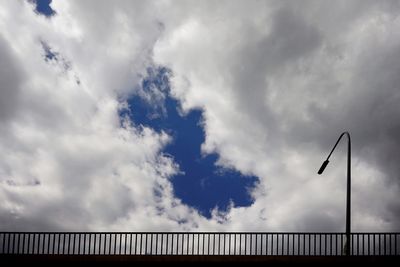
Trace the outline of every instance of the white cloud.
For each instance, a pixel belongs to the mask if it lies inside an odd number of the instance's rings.
[[[50,230],[55,229],[82,230],[114,229],[116,224],[126,230],[160,229],[167,220],[166,227],[179,227],[179,216],[170,218],[177,209],[186,216],[192,213],[198,215],[174,199],[171,186],[168,179],[177,169],[171,158],[164,156],[160,151],[171,139],[164,133],[158,134],[147,128],[137,130],[127,120],[121,128],[118,110],[123,106],[119,101],[140,82],[140,76],[151,62],[151,48],[160,27],[153,16],[141,12],[141,3],[135,3],[126,10],[121,6],[109,7],[107,3],[85,2],[60,1],[53,4],[58,14],[49,20],[34,13],[32,4],[20,1],[2,2],[0,51],[1,59],[1,126],[0,151],[3,156],[0,166],[1,183],[0,190],[0,224],[2,229],[31,230]],[[58,59],[45,59],[44,43],[49,46]],[[178,207],[166,209],[174,204]],[[165,221],[157,220],[165,216]],[[148,219],[156,221],[149,224]],[[118,225],[127,220],[123,226]]]
[[[51,4],[58,14],[50,19],[34,14],[32,4],[21,1],[4,1],[0,10],[0,131],[0,151],[3,157],[0,163],[0,224],[2,229],[145,230],[199,229],[204,230],[344,230],[345,163],[344,144],[337,149],[323,177],[315,173],[342,129],[350,130],[353,137],[353,229],[358,230],[398,230],[399,202],[398,150],[399,114],[397,107],[399,88],[397,55],[400,47],[398,3],[389,1],[339,1],[333,7],[329,2],[312,1],[172,1],[55,1]],[[232,208],[226,213],[215,211],[212,220],[205,219],[174,197],[169,177],[177,170],[173,160],[160,153],[170,138],[165,134],[158,134],[149,129],[140,130],[127,122],[121,128],[118,111],[124,105],[119,101],[134,91],[146,69],[155,62],[172,69],[172,94],[181,101],[184,110],[201,107],[204,111],[204,125],[207,141],[201,146],[204,153],[217,152],[220,156],[218,164],[259,176],[260,184],[251,192],[256,202],[250,207]],[[60,60],[45,60],[42,43],[47,44]]]

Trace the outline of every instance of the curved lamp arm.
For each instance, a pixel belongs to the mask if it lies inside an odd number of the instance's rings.
[[[329,162],[329,159],[333,152],[343,136],[346,135],[348,138],[348,153],[351,157],[351,140],[349,132],[345,131],[347,132],[343,132],[338,139],[335,144],[328,156],[326,160],[323,163],[320,168],[318,172],[319,175],[322,174]]]

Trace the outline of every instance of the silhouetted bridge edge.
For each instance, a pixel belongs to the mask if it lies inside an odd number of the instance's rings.
[[[176,261],[183,260],[230,261],[240,261],[245,258],[245,261],[263,261],[267,259],[279,261],[289,258],[300,260],[304,258],[314,258],[315,262],[320,258],[332,258],[341,261],[337,258],[350,258],[344,254],[344,246],[350,245],[351,258],[355,256],[362,256],[371,260],[384,256],[398,258],[400,254],[400,233],[362,233],[356,232],[351,234],[349,242],[347,242],[345,233],[331,232],[306,233],[298,232],[0,232],[0,255],[9,259],[28,260],[32,258],[47,260],[63,258],[70,261],[86,259],[93,261],[99,259],[103,261],[107,259],[112,260],[164,261],[170,259]]]

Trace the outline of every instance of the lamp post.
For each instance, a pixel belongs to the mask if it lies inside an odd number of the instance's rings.
[[[338,139],[327,158],[323,163],[320,168],[318,172],[319,175],[322,174],[329,162],[329,159],[334,150],[339,142],[343,136],[345,134],[348,138],[348,142],[347,165],[347,184],[346,207],[346,234],[345,253],[346,255],[350,255],[350,249],[351,243],[350,239],[351,225],[351,140],[349,132],[343,132]]]

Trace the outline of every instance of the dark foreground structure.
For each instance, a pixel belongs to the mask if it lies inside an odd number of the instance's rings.
[[[352,233],[348,241],[345,233],[304,233],[282,232],[268,233],[262,232],[116,232],[0,232],[0,261],[27,263],[38,262],[55,263],[59,262],[82,263],[105,263],[160,262],[239,262],[300,263],[335,264],[348,263],[372,264],[391,263],[398,264],[400,259],[400,233]],[[350,255],[346,255],[346,246],[350,246]]]

